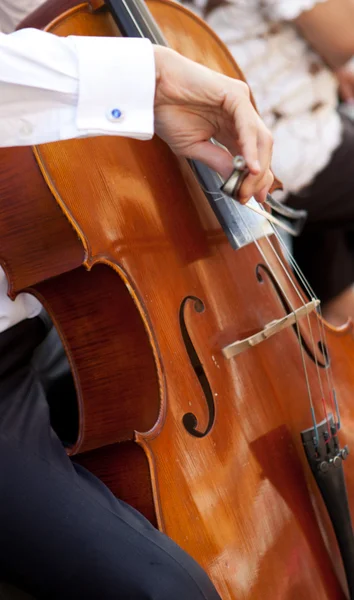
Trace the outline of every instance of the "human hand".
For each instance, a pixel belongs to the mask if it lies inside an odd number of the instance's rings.
[[[249,89],[245,83],[213,71],[186,58],[170,49],[154,45],[156,72],[155,112],[155,132],[166,142],[177,155],[199,160],[226,178],[230,175],[233,169],[232,158],[236,155],[242,155],[245,159],[249,172],[240,189],[239,198],[243,204],[253,196],[260,202],[264,202],[274,179],[270,169],[272,153],[272,137],[251,103]],[[212,144],[209,138],[213,138],[226,148]]]

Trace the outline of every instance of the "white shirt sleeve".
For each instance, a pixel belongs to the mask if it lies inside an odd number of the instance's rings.
[[[298,17],[301,13],[312,9],[317,4],[328,1],[326,0],[263,0],[262,7],[270,19],[276,21],[291,21]]]
[[[90,135],[118,135],[149,140],[153,134],[154,122],[155,66],[152,44],[145,39],[78,37],[63,38],[38,30],[26,29],[9,34],[0,34],[0,146],[30,145]]]

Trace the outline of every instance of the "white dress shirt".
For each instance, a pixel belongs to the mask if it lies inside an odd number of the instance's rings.
[[[9,34],[0,33],[0,146],[13,146],[30,145],[90,135],[117,135],[149,140],[153,134],[153,111],[155,88],[155,69],[152,45],[148,40],[142,39],[75,37],[62,38],[37,30],[28,29]],[[33,296],[21,293],[14,302],[8,298],[6,274],[0,268],[0,332],[26,318],[33,317],[39,313],[41,306]],[[0,8],[0,26],[2,14]]]

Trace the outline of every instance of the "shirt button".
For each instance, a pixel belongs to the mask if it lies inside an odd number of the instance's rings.
[[[118,108],[114,108],[110,110],[109,110],[107,114],[108,121],[109,120],[113,122],[117,122],[122,121],[123,116],[123,112],[119,109]]]

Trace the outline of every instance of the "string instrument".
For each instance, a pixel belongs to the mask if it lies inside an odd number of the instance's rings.
[[[147,143],[123,138],[101,137],[0,151],[0,218],[1,260],[7,272],[11,298],[24,289],[36,295],[47,308],[59,332],[71,365],[77,391],[78,423],[67,440],[70,454],[97,474],[121,498],[132,504],[194,557],[208,573],[224,600],[341,600],[354,597],[353,536],[349,510],[354,500],[354,471],[348,458],[345,486],[343,463],[354,434],[353,385],[353,324],[336,331],[321,319],[318,302],[310,289],[306,297],[294,277],[294,266],[268,220],[241,206],[220,191],[220,178],[205,167],[177,159],[158,137]],[[147,36],[155,42],[165,43],[189,57],[232,77],[243,77],[229,53],[207,25],[179,4],[168,0],[115,0],[77,4],[74,0],[52,0],[25,23],[62,35]]]

